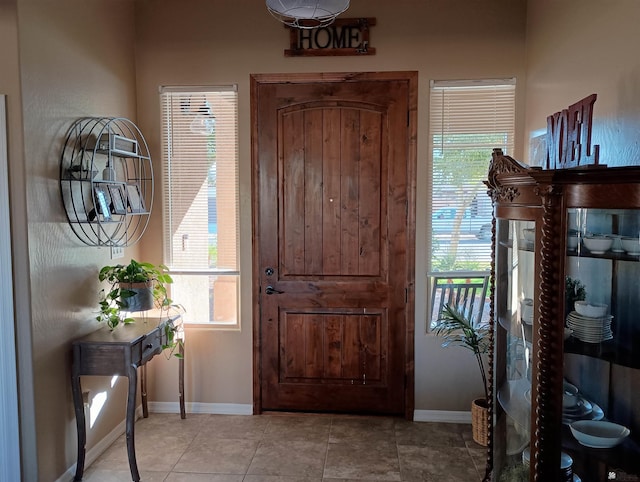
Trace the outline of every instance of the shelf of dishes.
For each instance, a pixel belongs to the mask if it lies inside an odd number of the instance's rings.
[[[585,332],[585,336],[592,337],[593,341],[584,341],[578,338],[576,333],[569,326],[575,326],[573,321],[564,329],[564,352],[573,353],[600,359],[631,368],[640,369],[640,357],[635,350],[631,350],[617,342],[612,328],[609,324],[611,319],[604,319],[607,326],[598,332]],[[532,343],[532,326],[524,322],[520,323],[513,322],[512,314],[508,312],[504,316],[498,314],[497,319],[501,327],[505,329],[511,336]]]
[[[637,434],[632,439],[630,429],[623,425],[607,419],[605,412],[596,402],[592,400],[575,385],[566,380],[563,384],[563,419],[562,442],[563,450],[573,458],[575,470],[582,474],[585,482],[598,482],[602,480],[638,480],[638,478],[624,479],[623,474],[634,474],[634,477],[640,476],[640,448],[636,442]],[[602,474],[614,474],[615,477],[605,478]]]
[[[624,238],[616,235],[616,238],[627,243],[634,242],[633,247],[629,247],[629,251],[612,249],[602,249],[601,244],[599,249],[589,250],[584,243],[589,238],[582,238],[582,242],[572,247],[568,240],[567,247],[567,256],[577,256],[626,261],[640,261],[640,252],[636,252],[636,245],[640,246],[640,238]],[[534,243],[522,238],[516,244],[516,248],[521,251],[534,252]],[[500,241],[499,245],[509,248],[514,248],[513,240]],[[613,238],[610,240],[613,246]],[[603,238],[600,235],[598,239]],[[579,238],[575,237],[576,241]],[[573,239],[574,237],[568,238]]]
[[[562,432],[562,450],[571,456],[575,471],[582,474],[584,482],[599,482],[603,480],[640,480],[640,445],[629,436],[629,430],[621,425],[603,420],[599,421],[586,421],[576,422],[569,426],[564,426]]]
[[[604,420],[605,416],[603,409],[593,401],[589,400],[576,386],[565,380],[563,384],[562,415],[562,424],[568,426],[573,438],[585,447],[596,448],[612,448],[623,442],[630,433],[630,429],[618,424]],[[531,388],[526,380],[519,380],[509,385],[510,393],[504,394],[498,398],[506,401],[507,395],[510,403],[511,412],[516,415],[514,419],[520,414],[530,412],[531,400]],[[522,404],[524,400],[528,406],[526,410],[519,406],[512,407],[513,403]],[[518,390],[524,390],[522,394],[518,394]]]
[[[633,349],[633,336],[629,337],[629,331],[624,329],[619,323],[615,326],[615,317],[607,313],[608,306],[605,304],[589,303],[585,301],[575,301],[575,311],[570,312],[565,321],[565,334],[564,351],[589,356],[632,368],[640,368],[640,358],[637,354],[637,350]]]
[[[523,427],[528,427],[530,422],[532,389],[530,381],[526,378],[506,381],[497,391],[497,398],[501,406],[516,423]],[[599,405],[585,397],[576,386],[564,380],[563,387],[563,408],[562,421],[564,425],[573,426],[574,422],[597,421],[602,421],[606,415]],[[579,441],[580,432],[584,432],[587,439],[589,435],[597,436],[597,434],[589,433],[595,430],[603,434],[611,432],[613,427],[602,424],[577,424],[575,428],[575,436]],[[617,443],[621,442],[629,433],[627,428],[626,433]],[[603,440],[602,444],[607,443]]]
[[[612,326],[613,315],[608,315],[601,317],[584,317],[573,311],[567,316],[566,325],[564,329],[564,339],[566,343],[571,337],[581,342],[593,345],[600,344],[614,339],[614,334]],[[514,322],[513,317],[508,314],[504,316],[498,315],[498,320],[501,326],[513,335],[531,342],[532,328],[532,323],[527,323],[523,318],[521,322]]]
[[[577,462],[574,466],[574,473],[582,473],[585,482],[598,479],[591,479],[588,459],[594,458],[615,472],[640,476],[640,447],[630,435],[630,430],[625,426],[606,420],[604,411],[599,405],[589,399],[574,385],[565,380],[563,386],[563,410],[562,414],[563,432],[563,451],[570,455],[571,460]],[[531,384],[527,378],[506,381],[497,391],[497,401],[510,418],[509,440],[506,446],[507,455],[523,452],[523,462],[526,463],[531,407]]]
[[[608,305],[595,303],[592,304],[582,300],[577,300],[574,305],[575,310],[570,312],[565,321],[565,329],[568,335],[576,338],[583,342],[590,343],[599,343],[613,339],[612,321],[614,316],[607,314]]]

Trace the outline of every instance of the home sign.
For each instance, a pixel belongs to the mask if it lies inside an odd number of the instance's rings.
[[[326,27],[307,29],[288,27],[290,34],[290,48],[284,51],[284,55],[288,57],[305,56],[311,57],[320,56],[341,56],[374,55],[376,50],[370,46],[370,27],[376,25],[376,18],[346,18],[344,19],[337,19],[330,25]]]

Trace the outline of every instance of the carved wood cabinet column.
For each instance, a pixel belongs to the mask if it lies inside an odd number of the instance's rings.
[[[562,261],[558,255],[559,249],[561,218],[559,210],[560,204],[560,192],[556,186],[547,184],[536,187],[535,193],[541,197],[542,213],[541,232],[539,254],[540,274],[539,295],[536,299],[540,306],[540,315],[538,327],[538,341],[536,349],[539,355],[537,365],[537,373],[535,381],[537,385],[537,413],[533,420],[536,438],[545,442],[537,445],[537,450],[532,450],[533,454],[532,460],[536,468],[534,480],[553,480],[559,466],[560,438],[546,435],[553,432],[553,428],[562,425],[561,407],[557,402],[557,397],[553,396],[554,388],[562,384],[562,373],[556,368],[562,364],[562,338],[558,338],[559,332],[555,326],[559,309],[559,300],[558,292],[561,285],[560,265]]]

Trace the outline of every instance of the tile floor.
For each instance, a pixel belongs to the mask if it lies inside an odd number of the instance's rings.
[[[251,416],[188,414],[186,420],[181,420],[177,414],[153,414],[137,421],[135,434],[137,460],[142,482],[165,481],[169,482],[198,481],[231,482],[344,482],[357,480],[398,481],[478,482],[484,472],[485,449],[472,441],[470,425],[460,424],[413,422],[387,417],[364,417],[340,415],[274,414]],[[124,434],[85,471],[85,482],[130,481]]]

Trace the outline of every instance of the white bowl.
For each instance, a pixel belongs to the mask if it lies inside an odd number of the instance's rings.
[[[575,301],[574,306],[577,313],[583,316],[588,317],[595,318],[604,317],[607,311],[608,305],[604,304],[595,304],[589,303],[585,301]]]
[[[624,440],[630,433],[629,429],[621,425],[606,421],[580,420],[570,424],[570,429],[573,435],[579,443],[585,446],[595,448],[608,448],[616,446]]]
[[[605,236],[588,236],[583,238],[583,243],[587,249],[593,253],[597,254],[601,254],[605,252],[610,249],[613,243],[613,239]]]
[[[622,237],[621,239],[622,247],[627,253],[632,254],[640,254],[640,237]]]

